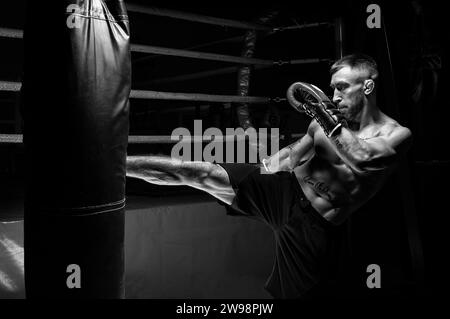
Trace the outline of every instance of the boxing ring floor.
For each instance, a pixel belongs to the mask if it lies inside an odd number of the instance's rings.
[[[270,228],[259,222],[242,217],[227,216],[224,208],[211,196],[198,192],[193,193],[158,197],[128,195],[125,225],[125,290],[127,299],[150,298],[252,298],[265,299],[272,297],[262,288],[272,269],[273,251],[273,236]],[[24,298],[23,269],[23,220],[12,222],[0,222],[0,298]],[[21,201],[7,203],[2,209],[17,210],[24,209]]]

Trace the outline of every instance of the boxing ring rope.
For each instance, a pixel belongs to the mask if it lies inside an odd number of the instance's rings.
[[[227,68],[222,68],[210,70],[194,73],[185,74],[169,77],[161,78],[149,81],[138,83],[139,85],[160,84],[178,82],[182,81],[199,79],[217,75],[231,74],[239,71],[239,67],[225,67]],[[299,60],[292,60],[289,62],[285,62],[281,61],[275,62],[279,65],[288,64],[294,65],[295,64],[301,64],[316,63],[327,62],[332,61],[327,59],[301,59]],[[271,65],[255,65],[252,70],[260,70],[265,69],[271,67]]]
[[[177,49],[154,46],[132,44],[131,49],[133,52],[148,53],[171,56],[183,57],[206,60],[244,64],[258,65],[277,66],[287,64],[302,64],[326,62],[330,61],[330,59],[320,58],[300,59],[290,60],[280,60],[280,61],[241,57],[211,53]]]
[[[16,92],[20,91],[21,87],[22,84],[19,82],[1,81],[0,82],[0,91],[3,91]]]
[[[336,28],[334,29],[339,29],[339,24],[335,24],[327,22],[317,22],[315,23],[311,23],[297,24],[292,26],[282,27],[276,27],[269,31],[262,34],[263,37],[269,36],[284,31],[297,30],[306,28],[328,26],[332,26]],[[239,36],[217,40],[210,42],[200,44],[183,49],[185,50],[192,50],[218,44],[229,43],[243,42],[245,39],[245,35],[241,35],[243,36]],[[154,58],[155,56],[145,56],[132,61],[134,64]]]
[[[273,98],[265,97],[243,96],[225,95],[218,95],[195,93],[160,92],[159,91],[131,90],[130,94],[130,98],[141,99],[173,100],[196,101],[219,102],[256,103],[263,104],[273,102],[281,102],[287,99],[277,97]],[[5,91],[16,92],[20,91],[21,86],[21,82],[0,81],[0,91]]]
[[[185,48],[183,49],[188,50],[192,50],[196,49],[215,45],[219,44],[230,43],[239,43],[245,40],[245,36],[241,35],[243,36],[239,36],[231,37],[227,38],[199,44]],[[149,60],[153,58],[158,57],[156,55],[154,56],[147,56],[135,59],[133,59],[132,63],[134,64]]]
[[[213,141],[218,142],[233,142],[237,140],[245,140],[249,138],[249,136],[245,134],[240,134],[238,135],[214,136],[185,136],[181,138],[177,136],[172,137],[168,135],[159,135],[155,136],[141,135],[130,135],[128,138],[128,142],[131,144],[169,144],[183,142],[209,142]],[[23,144],[23,134],[0,134],[0,144]],[[289,136],[285,135],[279,135],[280,140],[284,140],[290,138],[300,138],[305,134],[293,134]],[[266,134],[258,133],[258,137],[269,136],[271,135]]]
[[[226,27],[231,27],[243,29],[250,29],[266,31],[271,30],[271,28],[266,26],[254,23],[246,22],[208,16],[197,14],[182,12],[173,10],[150,7],[133,4],[127,4],[127,10],[130,12],[134,12],[167,17],[184,20]]]
[[[274,61],[261,59],[252,58],[248,58],[233,56],[211,53],[202,52],[168,48],[155,46],[143,45],[131,44],[131,52],[150,53],[155,54],[190,58],[208,60],[226,62],[245,64],[266,65],[273,65],[276,63]]]
[[[161,78],[139,83],[139,85],[159,84],[179,82],[182,81],[193,80],[210,77],[211,76],[228,74],[235,73],[239,70],[239,67],[225,67],[227,68],[222,68],[205,71],[193,73],[185,74],[174,76]],[[255,65],[252,70],[258,70],[267,68],[272,67],[265,65]]]
[[[277,27],[273,28],[273,32],[287,31],[292,30],[297,30],[307,28],[319,27],[324,26],[334,26],[334,24],[329,22],[316,22],[314,23],[308,23],[298,24],[290,26],[284,27]]]
[[[23,30],[14,29],[4,28],[0,28],[0,37],[9,38],[23,39]]]
[[[162,16],[177,19],[201,23],[226,27],[230,27],[249,30],[254,30],[275,32],[298,29],[322,26],[329,26],[334,24],[325,22],[299,24],[285,27],[271,27],[263,25],[257,23],[245,22],[215,17],[172,10],[145,6],[133,4],[127,4],[127,9],[129,12],[133,12],[158,16]]]
[[[23,143],[23,135],[21,134],[0,134],[0,144],[19,144]]]
[[[154,54],[170,56],[184,57],[189,58],[225,62],[256,65],[277,66],[287,64],[294,64],[317,63],[330,61],[330,59],[320,58],[302,59],[283,61],[266,60],[266,59],[249,58],[234,56],[212,53],[194,51],[170,48],[155,46],[135,44],[131,44],[131,51],[134,52]],[[23,38],[23,30],[11,29],[0,28],[0,37],[15,38],[19,39]]]
[[[244,96],[222,95],[215,95],[196,93],[185,93],[163,92],[152,91],[138,90],[132,90],[130,94],[130,98],[143,99],[175,100],[196,101],[219,102],[227,102],[250,103],[262,103],[260,104],[269,103],[272,101],[280,101],[286,99],[276,98],[260,97]]]

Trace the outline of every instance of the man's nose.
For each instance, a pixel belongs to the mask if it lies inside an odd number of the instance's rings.
[[[332,99],[333,103],[337,104],[338,103],[342,100],[342,98],[337,90],[335,89],[333,93],[333,97]]]

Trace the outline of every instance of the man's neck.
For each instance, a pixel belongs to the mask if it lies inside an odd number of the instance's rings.
[[[376,105],[376,101],[372,100],[366,102],[358,118],[358,121],[351,123],[349,123],[349,127],[353,130],[356,131],[360,131],[364,129],[365,127],[370,126],[378,122],[381,116],[381,112],[377,106]]]

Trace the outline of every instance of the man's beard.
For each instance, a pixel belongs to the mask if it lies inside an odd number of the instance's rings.
[[[346,113],[344,117],[347,123],[347,126],[350,130],[355,131],[359,130],[360,122],[361,118],[361,114],[363,107],[364,104],[363,99],[359,99],[359,101],[355,101],[355,102],[352,106],[347,108]]]
[[[363,99],[361,96],[360,98],[356,100],[353,106],[348,108],[347,111],[346,117],[348,121],[355,122],[360,122],[361,113],[364,105]]]

